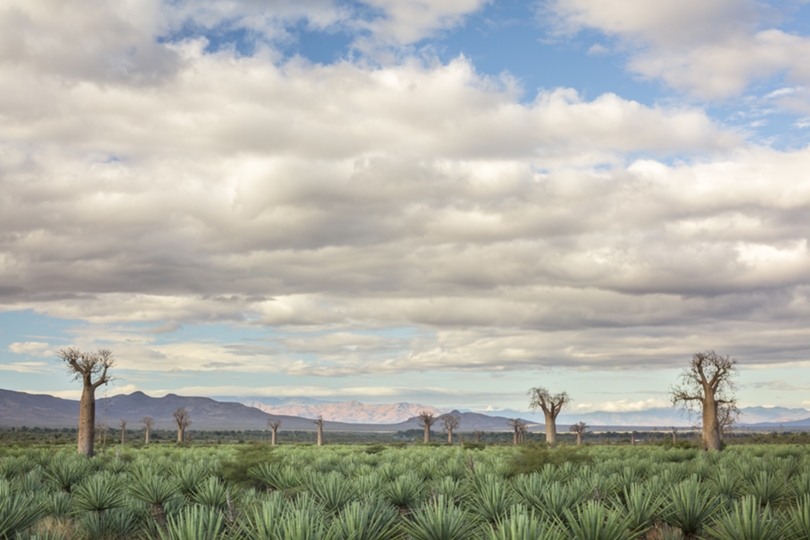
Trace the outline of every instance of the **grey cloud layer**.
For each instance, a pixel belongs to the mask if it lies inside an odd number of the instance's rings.
[[[665,366],[698,348],[717,347],[757,363],[806,361],[810,350],[807,230],[810,226],[810,149],[782,152],[754,146],[714,124],[700,109],[649,107],[608,94],[586,101],[569,88],[542,92],[530,103],[520,103],[513,81],[482,78],[464,58],[443,65],[409,61],[382,68],[349,61],[327,66],[278,61],[269,46],[250,58],[204,53],[202,42],[153,43],[142,73],[173,73],[148,83],[130,78],[105,78],[81,66],[99,66],[92,47],[64,50],[74,61],[51,67],[45,41],[20,48],[9,39],[0,69],[0,301],[4,309],[31,309],[105,326],[128,322],[152,323],[137,341],[128,333],[76,335],[80,343],[118,342],[132,369],[188,368],[281,371],[295,375],[338,376],[438,369],[501,370],[554,366],[589,368]],[[221,322],[288,327],[301,335],[257,346],[199,343],[162,343],[154,337],[193,323]],[[444,26],[479,3],[459,1],[429,20]],[[397,337],[359,336],[357,331],[416,326],[418,334]],[[15,14],[6,10],[2,24],[13,24]],[[133,41],[120,31],[121,50]],[[154,35],[156,22],[138,22]]]

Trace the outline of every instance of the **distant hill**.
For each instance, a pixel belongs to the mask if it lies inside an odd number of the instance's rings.
[[[377,405],[373,404],[365,404],[358,401],[332,402],[300,398],[275,398],[253,397],[238,398],[232,397],[216,397],[222,401],[235,401],[250,407],[256,408],[270,414],[279,414],[313,419],[322,416],[325,420],[354,423],[381,424],[394,424],[404,422],[415,416],[421,411],[425,410],[439,414],[447,413],[449,409],[442,409],[415,403],[402,402],[398,403]]]
[[[269,414],[256,408],[233,402],[223,402],[204,397],[189,397],[170,394],[160,398],[154,398],[140,392],[97,400],[97,421],[101,422],[106,417],[108,425],[117,425],[123,418],[134,428],[144,416],[151,416],[155,421],[155,428],[172,430],[175,426],[172,413],[182,406],[188,411],[193,422],[190,430],[226,430],[266,429],[268,418],[281,419],[281,430],[298,430],[311,431],[317,429],[312,420],[294,416]],[[78,401],[62,399],[47,395],[0,390],[0,427],[76,427],[78,420]],[[404,421],[390,424],[373,424],[324,421],[324,429],[330,431],[370,431],[393,432],[414,429],[421,429],[415,416]],[[459,413],[462,419],[459,431],[471,431],[477,429],[491,431],[508,431],[507,419],[474,413]],[[441,426],[437,423],[433,431],[441,431]]]

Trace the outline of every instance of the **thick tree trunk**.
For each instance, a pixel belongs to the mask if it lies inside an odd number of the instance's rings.
[[[676,432],[673,431],[672,434],[672,441],[673,445],[677,443],[677,436]]]
[[[702,429],[702,449],[708,451],[713,450],[721,450],[721,441],[718,422],[718,405],[710,388],[705,388],[704,393],[702,420],[703,424]]]
[[[126,432],[125,428],[122,428],[121,435],[121,445],[124,446],[126,441]]]
[[[575,434],[577,435],[577,446],[580,446],[582,443],[582,433],[577,432],[579,433]]]
[[[631,435],[631,445],[634,446],[636,445],[636,441],[635,432],[632,432]]]
[[[149,445],[150,443],[150,429],[148,425],[145,430],[145,445]]]
[[[545,413],[545,430],[546,442],[552,447],[556,445],[556,418],[549,413]]]
[[[430,427],[429,425],[425,425],[424,430],[424,443],[429,443],[430,441]]]
[[[85,380],[80,402],[80,410],[78,432],[78,453],[91,458],[94,454],[95,418],[95,389],[89,381]]]
[[[452,445],[453,443],[453,432],[452,430],[448,430],[448,444]]]
[[[518,445],[519,441],[519,433],[517,429],[514,430],[513,441],[513,445]]]
[[[277,439],[277,430],[275,429],[272,430],[271,441],[271,445],[274,446],[276,445]]]
[[[182,443],[184,440],[184,434],[185,428],[179,427],[178,426],[177,441],[178,443]]]
[[[474,434],[474,443],[478,444],[479,442],[480,444],[480,433],[476,432]]]
[[[322,447],[323,443],[323,428],[322,423],[318,423],[317,436],[317,445]]]

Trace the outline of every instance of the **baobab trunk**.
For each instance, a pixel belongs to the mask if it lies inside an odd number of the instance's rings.
[[[185,427],[178,427],[177,440],[178,443],[182,443],[184,440],[184,435]]]
[[[634,446],[636,445],[636,435],[634,430],[631,434],[631,445]]]
[[[576,441],[577,446],[580,446],[582,443],[582,434],[581,432],[577,432],[576,434],[577,442]]]
[[[80,410],[78,432],[78,453],[90,457],[94,456],[95,400],[95,389],[89,380],[85,380],[80,402]]]
[[[322,422],[318,422],[317,435],[317,445],[322,447],[323,443],[323,426]]]
[[[424,443],[429,443],[430,441],[430,428],[431,426],[426,424],[424,427]]]
[[[452,430],[448,430],[448,444],[451,445],[453,444],[453,432]]]
[[[703,427],[702,434],[702,442],[703,450],[722,450],[721,439],[719,431],[718,416],[718,405],[711,391],[706,391],[704,395],[704,400],[702,414]]]
[[[276,445],[277,439],[277,433],[275,429],[272,430],[271,439],[271,445],[274,446]]]
[[[545,430],[546,442],[552,447],[556,446],[556,419],[553,415],[549,413],[545,413]]]
[[[150,428],[151,427],[147,426],[145,432],[145,445],[149,445],[150,443]]]

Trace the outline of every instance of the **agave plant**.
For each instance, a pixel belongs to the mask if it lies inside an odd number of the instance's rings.
[[[753,496],[748,495],[734,505],[731,511],[726,512],[716,520],[714,525],[709,532],[710,537],[716,540],[778,540],[783,538],[784,525],[771,513],[769,506],[761,508],[758,500]]]
[[[761,471],[748,480],[745,487],[745,491],[749,494],[755,497],[761,506],[777,504],[785,498],[787,484],[782,476],[768,471]]]
[[[494,528],[489,531],[489,540],[559,540],[564,534],[556,528],[556,526],[548,522],[542,522],[524,508],[520,506],[516,506],[510,512],[508,516],[498,522]]]
[[[19,493],[13,495],[7,485],[0,487],[0,539],[14,538],[15,534],[23,532],[37,522],[47,514],[47,501],[44,497]]]
[[[288,506],[286,500],[276,492],[268,500],[264,501],[260,506],[254,507],[252,515],[249,519],[240,523],[240,527],[251,540],[275,540],[281,537],[281,520]]]
[[[88,460],[80,457],[69,457],[62,455],[53,459],[50,464],[45,470],[44,475],[46,479],[59,489],[67,493],[71,493],[73,487],[78,484],[89,475],[92,465]]]
[[[312,495],[322,506],[328,513],[336,513],[347,504],[356,499],[359,494],[355,485],[336,472],[333,472],[326,475],[313,475],[309,480],[307,484],[307,489]]]
[[[301,476],[298,470],[292,467],[268,463],[263,463],[255,467],[248,470],[248,475],[269,487],[270,489],[281,490],[291,489],[300,486],[302,482]]]
[[[787,514],[786,525],[786,537],[792,540],[800,540],[810,538],[810,494],[806,494],[800,499],[797,507],[789,510]]]
[[[394,540],[399,534],[397,523],[398,514],[397,510],[377,497],[372,497],[364,501],[355,501],[343,508],[337,517],[332,523],[331,538],[335,540]]]
[[[664,512],[664,519],[668,524],[678,527],[686,534],[695,535],[700,531],[719,508],[719,503],[712,497],[705,493],[697,479],[693,477],[672,487],[668,504]]]
[[[88,512],[82,515],[79,521],[79,528],[83,533],[83,537],[89,540],[123,539],[134,537],[140,528],[140,524],[133,512],[125,508],[117,508],[102,512]]]
[[[207,478],[209,473],[207,468],[195,463],[189,463],[179,466],[174,470],[175,479],[180,490],[183,495],[190,497],[195,493],[199,485]]]
[[[283,516],[279,525],[281,533],[279,540],[331,540],[329,530],[327,526],[325,518],[317,506],[310,503],[307,498],[303,498],[297,502],[299,503],[289,507]]]
[[[102,512],[106,510],[119,507],[124,504],[124,498],[123,483],[122,478],[103,473],[87,477],[74,491],[73,499],[75,508],[80,511],[89,511]]]
[[[733,470],[727,469],[718,469],[712,477],[709,483],[712,491],[715,495],[731,499],[736,498],[740,493],[742,484],[740,475]]]
[[[169,516],[166,530],[158,529],[156,536],[150,536],[154,540],[219,540],[224,527],[222,514],[213,509],[199,506],[190,506],[176,516]]]
[[[638,536],[638,532],[632,531],[629,519],[622,516],[620,512],[604,506],[597,501],[591,500],[578,507],[575,512],[568,509],[564,510],[567,521],[567,525],[573,537],[578,540],[628,540]]]
[[[228,488],[217,478],[212,476],[202,483],[198,485],[197,489],[192,496],[192,500],[198,504],[213,509],[222,509],[226,506],[228,499]]]
[[[453,505],[451,501],[443,496],[438,496],[421,509],[412,515],[412,520],[407,521],[404,526],[411,540],[467,540],[473,536],[476,526],[474,518],[462,510]]]
[[[424,491],[424,484],[419,477],[413,474],[406,474],[397,478],[391,483],[385,486],[382,496],[392,504],[402,509],[408,509],[416,507],[421,503],[422,495]]]
[[[150,505],[151,515],[160,527],[165,528],[167,524],[166,517],[165,504],[171,499],[179,495],[179,489],[175,481],[172,479],[152,474],[144,473],[140,473],[132,477],[132,481],[129,485],[129,493],[134,498]]]
[[[642,532],[651,528],[656,521],[657,515],[662,503],[660,497],[653,492],[646,489],[640,484],[632,484],[629,489],[624,490],[624,503],[628,520],[628,525],[630,529],[638,532]]]
[[[515,503],[515,499],[514,492],[498,477],[494,475],[487,475],[476,483],[475,489],[469,501],[469,507],[472,512],[484,520],[489,523],[494,523],[503,519]]]

